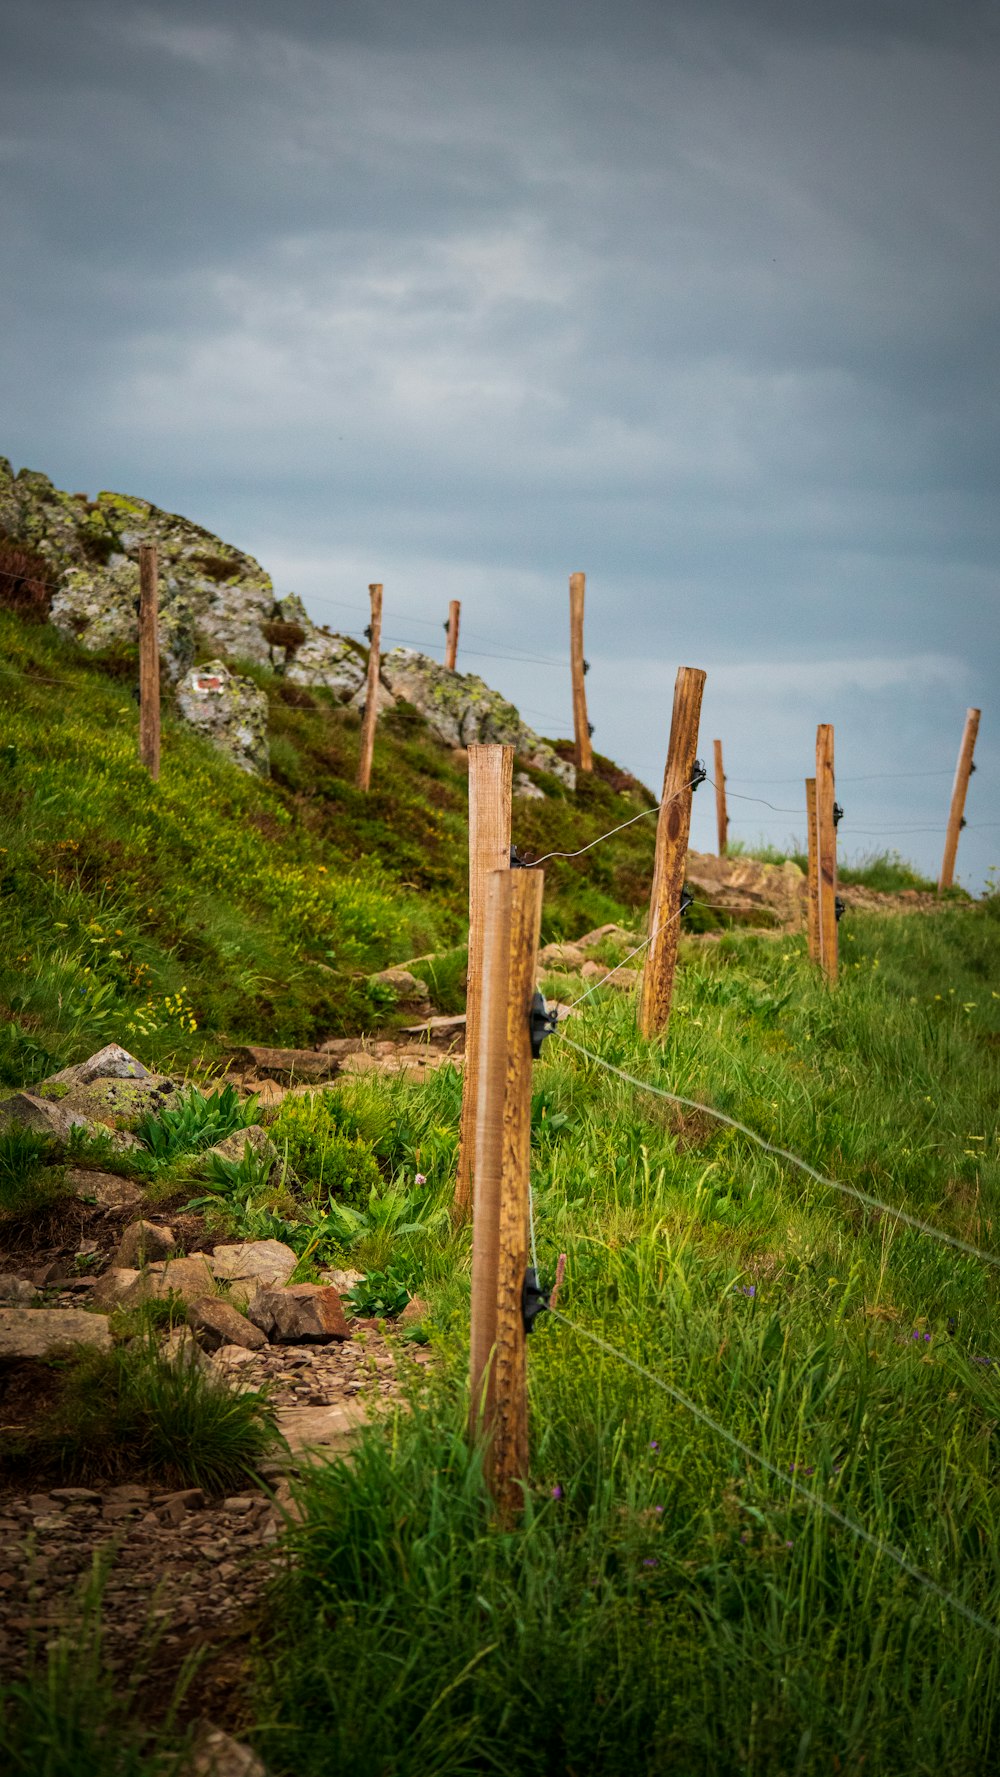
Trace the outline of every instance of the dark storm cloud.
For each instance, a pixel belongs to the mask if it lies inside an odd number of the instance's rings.
[[[378,573],[406,634],[451,596],[463,596],[471,635],[562,655],[566,572],[589,571],[588,639],[599,744],[656,779],[674,666],[680,657],[710,667],[706,720],[750,775],[804,773],[816,719],[835,719],[843,770],[858,757],[950,765],[966,702],[983,702],[981,806],[997,764],[988,705],[996,670],[998,516],[997,8],[978,4],[701,0],[683,5],[282,4],[34,4],[5,8],[0,157],[8,306],[0,338],[6,415],[0,449],[79,487],[122,486],[184,511],[250,547],[330,619]],[[536,710],[566,716],[562,674],[495,662],[488,674]],[[941,784],[881,789],[870,819],[912,825]],[[964,841],[979,873],[1000,853],[1000,831]],[[937,839],[912,843],[930,863]]]

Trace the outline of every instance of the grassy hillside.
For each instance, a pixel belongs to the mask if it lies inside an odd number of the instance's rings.
[[[230,1679],[229,1717],[260,1748],[273,1777],[311,1777],[344,1767],[362,1777],[468,1777],[503,1766],[535,1776],[791,1777],[979,1777],[1000,1750],[999,1270],[898,1222],[895,1207],[1000,1256],[1000,897],[904,919],[850,915],[841,928],[843,976],[832,993],[806,960],[803,939],[736,933],[703,947],[685,939],[669,1037],[651,1045],[636,1037],[633,1003],[602,989],[546,1048],[534,1072],[532,1184],[542,1279],[568,1254],[561,1320],[543,1316],[530,1344],[531,1462],[521,1523],[498,1526],[465,1434],[471,1239],[449,1221],[462,1080],[447,1066],[422,1085],[369,1074],[281,1106],[274,1129],[305,1180],[318,1179],[306,1252],[422,1296],[435,1363],[413,1382],[409,1407],[368,1428],[352,1457],[304,1477],[290,1565],[247,1634],[253,1658]],[[225,1035],[303,1041],[380,1015],[364,984],[369,969],[461,941],[464,905],[464,784],[459,764],[402,710],[384,725],[376,750],[376,793],[360,799],[351,788],[357,729],[322,699],[287,705],[271,680],[275,780],[245,779],[167,717],[162,784],[153,788],[135,763],[136,713],[120,668],[11,618],[1,624],[5,1075],[17,1081],[112,1037],[134,1042],[144,1059],[210,1059]],[[180,1745],[176,1730],[97,1683],[91,1642],[40,1652],[37,1681],[0,1698],[0,1746],[15,1770],[78,1777],[109,1770],[163,1774]],[[546,871],[545,937],[628,914],[646,899],[653,821],[583,859]],[[577,847],[649,800],[599,779],[575,796],[516,806],[515,837],[531,851]],[[291,1233],[292,1196],[248,1164],[213,1206],[233,1234]],[[735,1118],[886,1208],[867,1210],[697,1110],[645,1093],[602,1068],[600,1060]],[[349,1144],[365,1155],[374,1189],[340,1212],[320,1163]]]
[[[997,1755],[1000,1630],[997,1271],[844,1200],[706,1117],[645,1096],[553,1040],[535,1071],[533,1180],[540,1262],[550,1282],[558,1251],[568,1252],[565,1315],[675,1388],[778,1468],[766,1473],[651,1381],[562,1323],[544,1320],[529,1346],[533,1459],[523,1527],[498,1535],[463,1438],[468,1280],[466,1237],[413,1236],[400,1244],[433,1301],[446,1372],[433,1395],[386,1437],[371,1435],[356,1466],[320,1472],[306,1487],[301,1566],[279,1596],[257,1703],[276,1770],[318,1773],[341,1760],[366,1773],[478,1772],[500,1757],[525,1772],[850,1773],[980,1773]],[[630,1006],[607,1003],[580,1021],[573,1038],[631,1072],[729,1112],[824,1171],[988,1249],[1000,1251],[998,912],[997,904],[918,920],[865,919],[846,938],[847,969],[835,996],[821,985],[796,939],[780,947],[743,935],[688,959],[667,1044],[639,1043]],[[418,1150],[428,1126],[455,1133],[455,1096],[442,1078],[426,1093],[364,1081],[350,1089],[355,1117],[405,1178],[418,1160],[446,1201],[452,1147]],[[902,1549],[926,1575],[996,1627],[975,1627],[878,1551],[881,1541]],[[873,1550],[777,1478],[794,1475],[875,1537]]]
[[[368,972],[463,942],[466,916],[467,786],[465,770],[405,705],[380,724],[371,795],[355,791],[359,721],[325,694],[288,687],[259,667],[245,668],[269,693],[273,772],[269,783],[243,775],[177,719],[165,695],[162,777],[155,787],[137,763],[136,660],[127,652],[90,655],[51,629],[0,611],[0,1078],[18,1085],[115,1037],[160,1064],[212,1059],[226,1039],[306,1044],[336,1032],[368,1028],[385,1009],[365,991]],[[650,819],[587,859],[562,866],[547,911],[546,936],[572,935],[607,920],[625,918],[648,897],[654,822]],[[653,802],[629,777],[602,761],[599,773],[572,795],[546,777],[547,800],[515,803],[514,840],[531,854],[575,848]]]

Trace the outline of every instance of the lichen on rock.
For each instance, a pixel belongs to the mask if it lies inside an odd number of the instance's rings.
[[[270,767],[267,734],[268,698],[251,680],[232,674],[223,661],[215,659],[186,673],[177,687],[176,702],[181,715],[245,772],[266,776]]]
[[[576,775],[573,765],[559,757],[552,748],[526,725],[515,707],[476,675],[451,672],[437,662],[411,648],[399,647],[387,654],[381,662],[382,679],[395,699],[404,699],[420,712],[430,728],[447,746],[464,748],[480,742],[512,745],[519,760],[560,780],[568,789],[575,789]]]

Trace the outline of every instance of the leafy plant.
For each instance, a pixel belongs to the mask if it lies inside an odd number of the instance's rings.
[[[136,1133],[160,1164],[181,1155],[198,1152],[214,1145],[255,1122],[258,1102],[255,1097],[241,1102],[233,1086],[228,1083],[224,1088],[206,1095],[196,1088],[179,1094],[173,1104],[156,1114],[146,1113],[136,1125]]]
[[[404,1279],[393,1266],[384,1271],[372,1271],[366,1274],[362,1281],[354,1286],[347,1296],[356,1314],[368,1317],[393,1318],[400,1314],[410,1300],[409,1281]]]

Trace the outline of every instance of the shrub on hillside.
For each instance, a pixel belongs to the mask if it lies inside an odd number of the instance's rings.
[[[44,558],[8,539],[0,538],[0,604],[30,622],[46,622],[51,605],[53,590],[49,566]]]
[[[284,1099],[272,1130],[274,1139],[287,1153],[288,1165],[308,1192],[361,1206],[366,1205],[372,1192],[381,1192],[383,1179],[371,1148],[361,1137],[348,1135],[339,1126],[338,1107],[332,1094],[319,1094]]]

